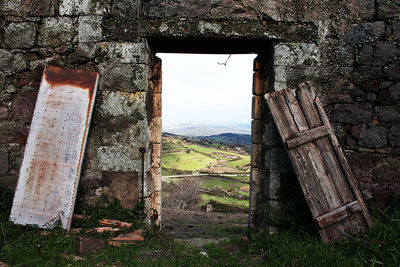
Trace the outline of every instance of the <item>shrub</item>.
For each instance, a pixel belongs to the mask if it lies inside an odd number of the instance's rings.
[[[199,180],[195,179],[190,179],[186,178],[181,181],[177,182],[176,183],[172,182],[163,186],[163,199],[162,206],[167,208],[190,209],[197,206],[201,199],[198,190],[200,188],[200,184]]]

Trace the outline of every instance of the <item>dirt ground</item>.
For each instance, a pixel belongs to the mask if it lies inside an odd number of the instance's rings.
[[[176,239],[185,241],[195,246],[201,246],[206,243],[215,243],[237,237],[242,237],[246,235],[248,215],[243,213],[231,214],[233,213],[222,213],[198,211],[186,210],[178,210],[163,208],[162,213],[162,228],[164,232]]]

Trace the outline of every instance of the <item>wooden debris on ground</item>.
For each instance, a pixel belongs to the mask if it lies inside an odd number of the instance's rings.
[[[124,222],[118,220],[108,219],[101,219],[103,220],[99,220],[99,224],[103,226],[115,226],[123,228],[128,228],[132,227],[132,223]]]
[[[321,103],[310,84],[300,84],[298,89],[294,90],[288,89],[271,93],[265,95],[266,101],[284,144],[293,167],[301,186],[309,207],[317,225],[323,241],[327,242],[340,240],[355,232],[365,231],[373,226],[372,221],[339,143]]]
[[[80,228],[75,228],[70,230],[71,233],[75,234],[83,232],[86,233],[95,233],[112,232],[117,232],[121,230],[120,228],[104,227],[95,227],[93,228],[86,229]]]
[[[83,232],[88,233],[95,232],[99,233],[106,232],[117,232],[121,230],[121,228],[127,228],[125,229],[132,227],[133,224],[131,223],[121,221],[112,219],[100,219],[102,220],[98,220],[98,224],[102,226],[103,227],[96,227],[88,229],[78,228],[71,229],[70,233],[78,233]],[[74,214],[72,219],[81,220],[90,219],[91,217],[87,215],[84,215]]]
[[[107,243],[112,246],[120,246],[123,244],[136,244],[139,242],[145,241],[144,240],[144,239],[141,234],[142,234],[141,230],[135,230],[134,232],[123,234],[121,234],[114,238],[109,239]]]

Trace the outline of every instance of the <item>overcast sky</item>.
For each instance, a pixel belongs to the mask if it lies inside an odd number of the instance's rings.
[[[229,55],[180,54],[160,53],[156,55],[162,59],[162,116],[164,125],[185,122],[214,123],[250,123],[251,119],[251,104],[252,90],[253,60],[256,55],[232,55],[228,61],[226,66],[218,64],[226,61]]]

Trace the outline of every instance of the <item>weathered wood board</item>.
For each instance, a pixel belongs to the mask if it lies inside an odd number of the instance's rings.
[[[57,221],[61,222],[63,228],[69,229],[71,222],[85,147],[98,81],[98,74],[81,70],[73,70],[54,67],[47,67],[44,72],[41,83],[23,159],[10,217],[10,220],[17,224],[35,224],[42,228],[52,228]]]
[[[265,98],[286,148],[293,167],[318,228],[323,241],[328,242],[342,239],[347,235],[359,231],[363,231],[374,226],[355,182],[349,166],[347,162],[321,103],[310,84],[301,84],[297,90],[288,89],[277,92],[266,94]]]

